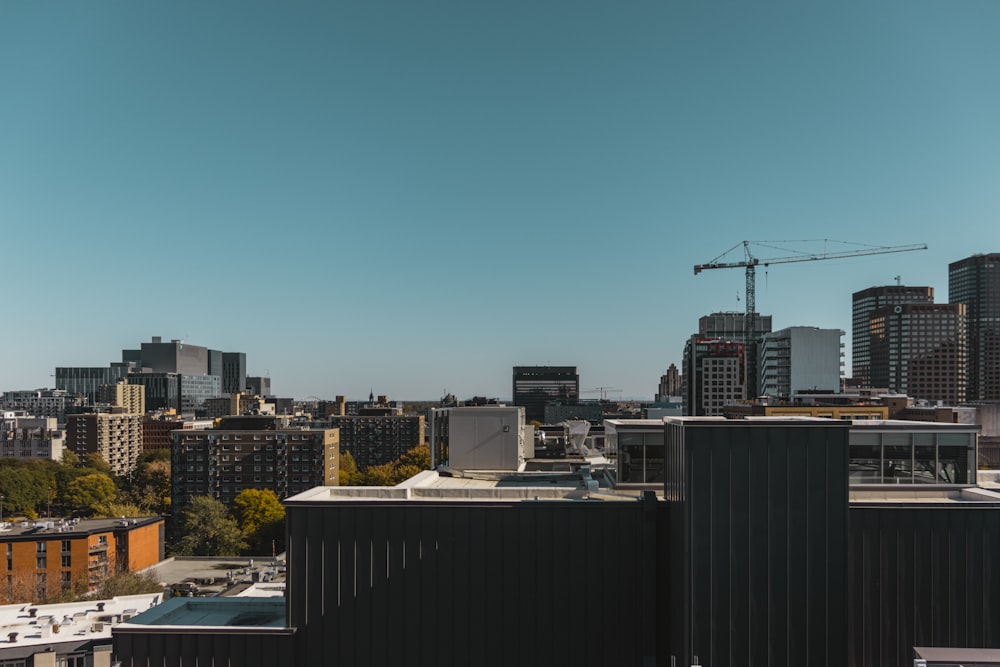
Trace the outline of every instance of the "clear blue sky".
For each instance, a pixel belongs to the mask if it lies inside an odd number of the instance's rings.
[[[883,245],[928,243],[928,252],[772,267],[758,278],[758,310],[774,315],[774,326],[816,325],[850,330],[850,293],[880,283],[930,284],[947,301],[947,263],[977,252],[1000,251],[1000,1],[844,0],[826,2],[365,0],[330,2],[47,2],[0,2],[0,207],[4,323],[0,331],[0,390],[52,386],[55,365],[104,365],[154,335],[247,354],[250,374],[269,373],[280,396],[366,396],[370,388],[398,399],[438,398],[443,392],[509,397],[512,365],[577,364],[583,387],[614,386],[626,396],[651,397],[664,368],[680,361],[683,342],[706,312],[742,309],[742,271],[691,271],[742,240],[830,238]]]

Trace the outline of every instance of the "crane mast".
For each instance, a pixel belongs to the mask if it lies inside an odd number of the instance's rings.
[[[776,243],[796,243],[796,241],[743,241],[707,263],[694,265],[694,275],[710,269],[744,268],[746,280],[745,302],[746,306],[745,325],[745,333],[748,338],[752,336],[756,309],[755,289],[756,283],[756,269],[758,265],[768,266],[772,264],[794,263],[916,251],[928,249],[926,244],[891,246],[866,246],[857,250],[834,252],[801,252],[767,244]],[[755,256],[751,250],[751,244],[799,254],[768,259],[761,259]],[[742,261],[728,262],[720,261],[727,255],[741,246],[745,255]],[[831,242],[850,243],[821,239],[824,245]]]

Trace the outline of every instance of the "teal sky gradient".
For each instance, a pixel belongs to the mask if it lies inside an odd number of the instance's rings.
[[[398,399],[436,398],[443,392],[509,397],[512,365],[577,364],[584,387],[614,386],[626,396],[651,397],[664,368],[680,361],[683,341],[709,311],[742,309],[742,271],[691,272],[741,240],[829,238],[881,245],[928,243],[928,252],[772,267],[759,273],[757,304],[776,326],[816,325],[850,330],[850,293],[902,277],[904,283],[932,285],[946,302],[948,262],[1000,248],[1000,7],[997,1],[884,0],[724,2],[395,0],[316,3],[228,2],[93,2],[0,4],[0,230],[3,252],[5,324],[0,333],[0,390],[52,386],[55,365],[103,365],[154,335],[247,354],[250,374],[269,373],[280,396],[366,396],[370,388]]]

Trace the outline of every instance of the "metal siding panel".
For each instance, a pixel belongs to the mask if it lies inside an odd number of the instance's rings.
[[[132,657],[135,655],[135,636],[130,634],[112,632],[113,656],[122,662],[122,667],[139,667]]]
[[[384,625],[387,619],[386,611],[390,600],[391,582],[388,575],[388,547],[389,541],[387,511],[381,507],[369,512],[367,519],[371,534],[372,586],[370,601],[364,614],[359,611],[359,619],[368,629],[368,640],[370,644],[370,666],[381,667],[388,665],[387,654],[387,643],[384,636]]]
[[[230,653],[231,667],[237,667],[248,664],[249,660],[247,653],[247,642],[245,637],[235,637],[231,643],[229,649]],[[293,637],[288,642],[291,646]],[[286,664],[289,661],[285,660]]]
[[[501,666],[502,638],[499,629],[502,623],[502,610],[499,606],[497,597],[504,595],[504,588],[498,584],[497,578],[502,552],[502,534],[498,534],[497,515],[495,509],[477,507],[473,512],[477,517],[475,523],[482,528],[486,544],[482,554],[483,580],[483,603],[480,607],[483,613],[483,653],[480,657],[480,664],[488,666]]]
[[[689,626],[689,649],[692,655],[711,656],[711,575],[711,521],[712,471],[711,442],[692,442],[688,461],[691,482],[688,488],[687,503],[690,517],[689,532],[690,547],[689,552],[690,563],[689,590],[690,609]],[[681,657],[682,663],[687,657]]]
[[[799,428],[781,429],[781,436],[787,448],[788,463],[785,501],[787,505],[787,555],[787,616],[785,621],[773,629],[780,641],[786,642],[788,647],[787,664],[808,664],[808,643],[813,640],[815,621],[811,618],[808,597],[810,593],[808,576],[809,540],[810,515],[808,511],[807,472],[808,463],[807,454],[809,447],[813,446],[813,433],[810,429],[803,434]]]
[[[425,606],[427,600],[437,600],[437,588],[441,582],[446,581],[443,577],[439,578],[437,568],[438,563],[437,544],[438,522],[440,515],[439,508],[431,506],[420,507],[420,560],[417,572],[420,606],[422,611],[419,624],[420,642],[419,661],[423,664],[441,664],[437,651],[438,643],[435,639],[434,633],[435,627],[434,622],[438,616],[437,609],[432,613],[426,613]]]
[[[539,571],[541,567],[539,555],[539,537],[541,533],[539,518],[540,511],[539,502],[529,502],[521,504],[516,527],[518,540],[516,558],[521,568],[519,583],[520,594],[515,597],[516,610],[519,627],[515,640],[515,649],[522,655],[528,655],[530,633],[538,631],[545,626],[547,620],[539,614],[534,599],[544,579]],[[606,549],[610,546],[602,543],[599,548]],[[610,576],[614,577],[617,573],[612,570]]]
[[[843,590],[833,592],[828,587],[828,558],[831,551],[843,549],[843,542],[834,543],[829,540],[829,515],[834,509],[828,506],[827,452],[830,445],[827,430],[809,429],[808,438],[793,445],[803,450],[804,468],[800,475],[805,486],[804,503],[806,519],[801,536],[806,551],[805,566],[805,586],[797,593],[807,611],[808,627],[806,635],[805,658],[806,664],[818,666],[828,664],[830,657],[829,634],[831,630],[830,605],[832,595],[843,595]]]
[[[374,639],[372,606],[374,579],[374,550],[372,509],[368,506],[354,508],[356,535],[355,545],[356,561],[356,592],[354,614],[355,619],[353,640],[355,665],[373,665],[372,644]]]
[[[196,635],[185,634],[180,636],[180,664],[186,667],[196,665],[199,657],[198,648],[198,640]]]
[[[770,588],[769,597],[768,636],[772,646],[771,665],[790,665],[788,638],[786,630],[789,622],[788,589],[789,562],[788,507],[788,487],[789,469],[786,442],[772,440],[768,448],[771,467],[768,489],[770,555],[767,576]]]
[[[709,498],[710,534],[710,544],[707,556],[710,563],[709,613],[710,625],[707,639],[711,650],[701,658],[708,658],[705,663],[713,665],[733,665],[730,640],[733,628],[733,611],[730,606],[733,557],[729,538],[731,527],[731,502],[730,456],[733,444],[739,437],[735,431],[719,429],[719,437],[713,439],[711,458],[711,494]]]
[[[826,465],[827,515],[826,536],[829,549],[827,555],[828,627],[826,664],[833,666],[847,665],[849,659],[850,625],[849,607],[850,583],[848,572],[848,560],[850,556],[849,537],[849,431],[825,430],[828,439],[825,453]]]
[[[385,510],[387,517],[387,527],[389,539],[388,561],[389,581],[387,607],[383,612],[385,620],[385,629],[387,634],[398,639],[387,643],[386,659],[388,665],[401,665],[406,658],[405,628],[407,621],[404,609],[405,599],[405,587],[404,554],[406,514],[402,509],[388,506]],[[429,613],[435,613],[432,608]]]
[[[304,605],[299,603],[303,599],[308,582],[305,578],[307,573],[304,548],[306,532],[305,527],[305,516],[309,509],[291,506],[286,514],[287,575],[287,589],[286,593],[287,605],[286,618],[290,627],[303,627],[305,623],[304,612]]]
[[[750,442],[749,433],[734,442],[729,453],[731,470],[730,475],[731,505],[731,549],[732,555],[730,587],[732,618],[729,631],[732,660],[736,663],[751,663],[751,644],[753,640],[751,625],[753,614],[750,591],[752,578],[750,573],[755,559],[750,546],[751,537],[750,528],[752,508],[760,503],[751,495],[751,481],[749,474],[751,467]]]
[[[306,562],[308,585],[305,594],[307,634],[305,645],[306,656],[326,656],[324,643],[325,641],[323,608],[324,604],[324,575],[325,571],[324,552],[325,531],[324,526],[324,508],[309,508],[306,519]]]
[[[311,663],[322,655],[323,664],[355,664],[356,646],[355,625],[357,621],[355,606],[356,568],[356,542],[357,538],[356,521],[357,507],[345,506],[337,512],[337,524],[336,531],[338,564],[339,596],[336,607],[338,633],[336,640],[337,645],[331,649],[329,653],[321,654],[309,652],[308,656]],[[331,540],[330,548],[334,548]]]
[[[213,657],[216,646],[216,637],[206,634],[197,636],[197,643],[198,661],[199,667],[202,665],[213,665]]]
[[[506,665],[517,664],[519,655],[518,646],[518,638],[522,630],[520,625],[522,621],[518,601],[527,592],[522,589],[521,572],[517,542],[519,535],[518,529],[519,519],[525,514],[524,503],[518,503],[515,508],[505,508],[500,511],[502,538],[502,563],[500,572],[501,588],[506,591],[514,591],[514,595],[508,594],[499,596],[498,602],[501,606],[501,624],[499,628],[502,636],[501,653],[501,662]]]
[[[404,613],[405,617],[404,626],[400,628],[402,636],[406,638],[407,652],[412,657],[419,656],[424,638],[422,630],[422,622],[425,615],[435,616],[434,611],[423,610],[420,592],[420,560],[422,507],[417,506],[407,509],[404,524],[405,541],[403,547]]]
[[[454,579],[456,544],[454,528],[455,514],[452,508],[442,508],[439,513],[438,525],[439,529],[439,572],[441,579],[437,592],[438,605],[434,612],[433,638],[438,645],[438,656],[442,665],[458,664],[452,637],[455,620],[454,611]]]
[[[478,546],[473,542],[470,514],[468,507],[455,507],[453,511],[456,549],[454,556],[454,576],[451,590],[454,614],[454,660],[452,664],[458,665],[467,664],[475,664],[480,644],[476,644],[471,635],[475,621],[471,617],[470,603],[479,596],[473,592],[480,589],[472,581],[471,572],[481,570],[481,562],[472,562],[474,549]]]
[[[539,564],[539,578],[542,583],[548,579],[550,586],[540,585],[536,599],[536,611],[539,623],[536,630],[532,632],[525,648],[526,654],[538,656],[539,664],[553,664],[556,659],[556,637],[552,637],[547,641],[541,641],[541,629],[553,627],[555,619],[560,618],[555,615],[555,593],[563,583],[559,578],[558,542],[559,538],[554,524],[551,505],[547,502],[537,505],[537,516],[539,524],[538,545],[535,562]],[[551,559],[544,560],[537,557],[545,554],[551,554]]]
[[[771,547],[769,536],[770,518],[769,480],[772,474],[770,462],[771,456],[763,430],[750,428],[747,439],[750,445],[747,471],[748,527],[750,540],[747,571],[748,583],[748,632],[749,650],[747,664],[756,665],[769,665],[772,648],[770,638],[770,591],[769,578]]]

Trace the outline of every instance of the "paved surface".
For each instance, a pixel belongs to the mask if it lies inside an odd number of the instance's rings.
[[[199,594],[216,595],[236,584],[248,584],[253,581],[254,573],[268,575],[272,573],[276,567],[280,570],[275,580],[284,581],[284,559],[234,557],[230,558],[192,557],[178,557],[164,561],[148,569],[164,584],[170,586],[191,582],[197,587]]]

